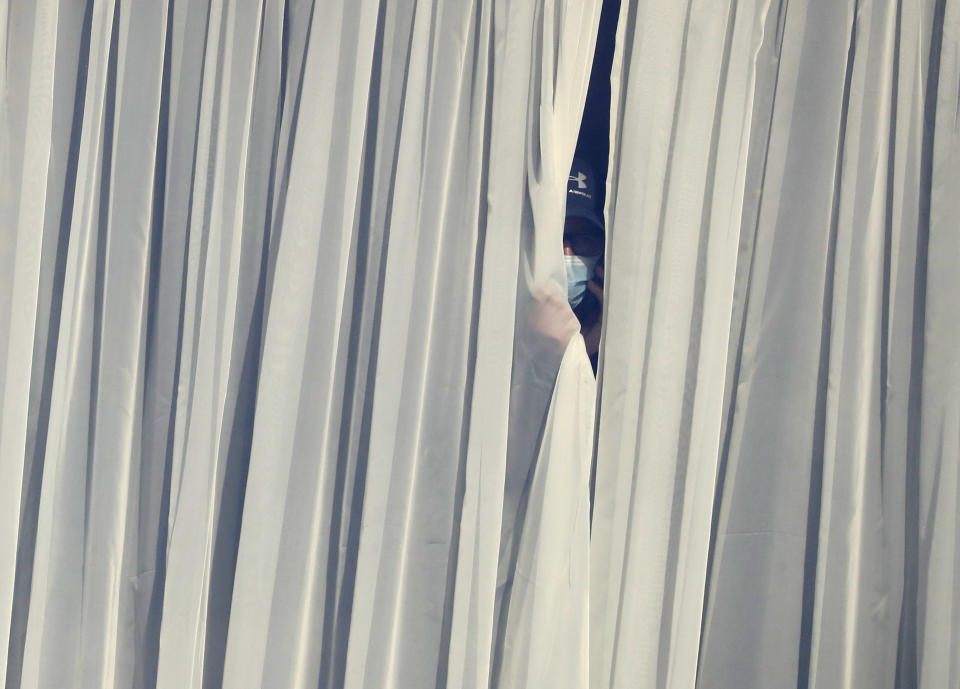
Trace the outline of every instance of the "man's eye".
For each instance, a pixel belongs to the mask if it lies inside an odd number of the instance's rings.
[[[593,253],[599,253],[602,249],[600,242],[595,237],[576,237],[571,240],[571,247],[579,253],[584,253],[588,254]]]

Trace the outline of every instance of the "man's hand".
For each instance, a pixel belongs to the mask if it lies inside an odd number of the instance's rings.
[[[593,325],[587,329],[582,331],[586,346],[587,353],[591,356],[598,354],[602,325],[602,310],[604,294],[603,287],[604,269],[602,265],[598,264],[595,269],[595,275],[600,281],[593,279],[588,281],[587,286],[588,290],[595,296],[601,307],[601,315]]]
[[[534,331],[543,337],[545,341],[555,343],[551,346],[562,351],[579,327],[578,321],[566,299],[556,294],[541,289],[534,294],[529,315],[531,325]]]

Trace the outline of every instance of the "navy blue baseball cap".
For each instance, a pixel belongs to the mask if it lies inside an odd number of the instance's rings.
[[[597,179],[592,166],[589,162],[581,158],[574,158],[568,181],[566,207],[566,218],[576,217],[586,220],[600,232],[604,232],[604,224],[602,218],[602,209],[598,209],[599,198],[596,190]]]

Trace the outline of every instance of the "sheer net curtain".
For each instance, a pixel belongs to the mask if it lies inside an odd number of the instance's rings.
[[[2,7],[4,195],[0,282],[2,389],[0,573],[2,671],[8,687],[184,687],[585,686],[587,679],[589,472],[594,382],[572,321],[546,338],[531,304],[566,298],[561,256],[562,202],[594,47],[600,2],[357,2],[178,0],[167,2],[17,0]],[[559,372],[564,403],[547,413]]]
[[[960,134],[957,126],[960,97],[960,4],[951,0],[911,3],[883,0],[827,3],[742,1],[726,3],[624,3],[615,61],[606,303],[591,549],[591,675],[594,687],[956,687],[960,682],[960,494],[960,311],[956,307],[960,253]]]

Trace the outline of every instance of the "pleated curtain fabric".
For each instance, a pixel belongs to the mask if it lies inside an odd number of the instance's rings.
[[[566,302],[561,247],[564,197],[596,40],[601,0],[163,0],[7,0],[0,7],[0,676],[8,689],[86,687],[395,687],[960,688],[960,194],[960,4],[954,0],[622,0],[613,70],[604,331],[596,380]]]
[[[386,687],[585,686],[588,681],[589,480],[595,384],[572,316],[544,335],[533,317],[566,298],[560,246],[564,195],[593,55],[600,2],[397,2],[172,0],[167,2],[16,0],[3,6],[3,83],[2,388],[1,674],[9,687]],[[530,367],[512,374],[515,351]]]
[[[960,313],[956,301],[960,255],[960,61],[960,5],[947,1],[741,2],[623,3],[614,68],[605,332],[601,364],[591,571],[591,685],[596,687],[889,688],[960,687]]]

